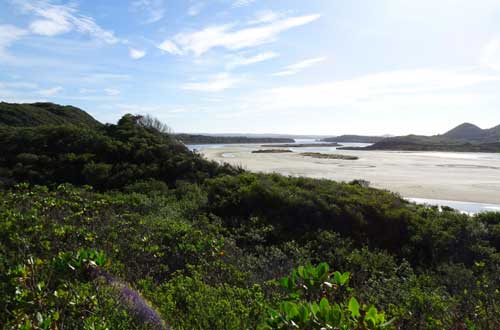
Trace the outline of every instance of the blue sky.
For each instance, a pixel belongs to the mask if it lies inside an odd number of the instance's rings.
[[[500,0],[438,0],[182,0],[92,0],[60,1],[0,0],[0,100],[11,102],[48,101],[82,107],[102,122],[116,122],[124,113],[149,113],[159,118],[178,132],[220,132],[323,134],[437,134],[463,122],[473,122],[485,128],[500,125]]]

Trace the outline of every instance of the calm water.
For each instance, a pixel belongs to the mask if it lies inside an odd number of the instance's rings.
[[[199,151],[207,149],[213,149],[231,146],[254,146],[258,150],[260,146],[264,146],[267,144],[208,144],[204,145],[186,145],[192,151]],[[337,151],[337,147],[317,147],[295,148],[288,148],[295,152],[323,152],[325,153]],[[326,142],[321,142],[314,139],[295,139],[295,144],[323,144]],[[341,143],[341,146],[354,147],[366,147],[372,145],[365,143]],[[270,145],[280,145],[275,143],[270,143]],[[284,146],[291,143],[282,143]]]
[[[482,212],[500,212],[500,204],[494,204],[478,203],[455,201],[407,197],[408,200],[419,204],[425,204],[435,206],[446,206],[468,214],[474,214]],[[500,154],[476,153],[461,153],[439,152],[408,152],[409,154],[435,158],[449,158],[469,160],[499,160]],[[310,152],[333,153],[339,152],[336,147],[316,147],[296,148],[290,147],[289,149],[296,153],[305,152]],[[242,146],[231,144],[214,144],[210,145],[188,145],[189,150],[198,150],[220,148],[228,146]],[[296,139],[294,143],[299,144],[309,143],[318,144],[323,143],[312,139]],[[369,146],[371,144],[355,143],[341,143],[342,146],[363,147]],[[257,150],[266,144],[244,144],[244,146]],[[235,156],[230,153],[226,153],[222,156],[229,159]]]
[[[436,206],[447,206],[465,213],[473,214],[483,212],[500,212],[500,205],[480,203],[462,202],[458,201],[438,200],[433,199],[411,198],[406,198],[409,200],[418,204],[424,204]]]

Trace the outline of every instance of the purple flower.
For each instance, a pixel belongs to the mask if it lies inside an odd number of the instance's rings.
[[[109,286],[115,289],[115,292],[119,295],[118,299],[131,314],[139,321],[150,325],[153,329],[164,330],[170,329],[163,320],[159,313],[151,306],[147,300],[140,295],[141,294],[121,281],[117,279],[108,273],[95,266],[90,269],[90,273],[93,278],[103,278]]]

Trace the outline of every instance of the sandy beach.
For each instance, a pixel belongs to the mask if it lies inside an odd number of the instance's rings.
[[[293,153],[269,154],[256,154],[251,151],[263,148],[256,145],[236,145],[202,148],[199,152],[208,159],[242,166],[249,171],[269,173],[273,172],[285,175],[332,179],[338,181],[350,181],[356,179],[363,179],[370,182],[371,186],[396,192],[404,197],[446,200],[479,203],[500,204],[500,154],[494,154],[428,152],[398,152],[376,151],[337,151],[329,149],[329,153],[357,156],[359,160],[342,160],[320,159],[301,156],[299,152],[310,151],[306,148]]]

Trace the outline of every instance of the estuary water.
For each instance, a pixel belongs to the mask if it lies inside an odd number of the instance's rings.
[[[268,173],[279,173],[283,175],[330,179],[347,182],[357,179],[362,179],[370,182],[372,187],[389,190],[417,203],[450,207],[466,213],[474,213],[490,211],[500,211],[500,154],[486,153],[420,152],[340,150],[336,147],[321,147],[319,142],[312,140],[297,140],[295,144],[314,143],[319,146],[305,147],[286,147],[294,153],[262,154],[255,154],[251,151],[268,148],[273,150],[277,147],[267,147],[263,144],[243,145],[206,145],[190,146],[191,150],[195,149],[208,159],[240,166],[250,171]],[[319,159],[301,156],[305,152],[316,152],[328,154],[344,154],[358,157],[358,160],[345,160]],[[365,147],[370,144],[342,143],[343,146]]]

